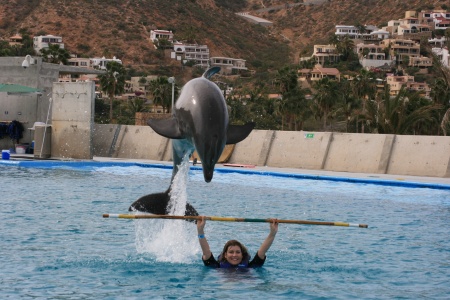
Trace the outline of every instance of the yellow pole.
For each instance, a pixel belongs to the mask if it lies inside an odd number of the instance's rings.
[[[103,214],[103,218],[109,218],[132,219],[170,219],[193,220],[200,220],[203,216],[185,216],[163,215],[141,214]],[[368,228],[368,224],[362,224],[339,222],[313,221],[307,220],[287,220],[277,219],[278,223],[294,224],[311,225],[337,226],[348,227],[353,227]],[[205,217],[206,220],[214,221],[235,222],[272,222],[273,219],[238,218],[230,217],[206,216]]]

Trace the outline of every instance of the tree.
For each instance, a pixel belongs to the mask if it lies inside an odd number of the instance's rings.
[[[65,65],[68,63],[68,59],[70,58],[70,54],[66,49],[62,48],[61,49],[59,44],[49,44],[49,46],[50,47],[41,49],[41,53],[43,60],[44,61],[50,63],[59,64],[61,63]]]
[[[313,105],[316,117],[323,118],[323,130],[326,130],[327,126],[327,122],[330,116],[330,113],[333,107],[337,103],[338,95],[338,83],[326,77],[319,80],[314,83],[315,92],[314,95],[314,103]]]
[[[341,55],[343,61],[347,61],[351,56],[353,52],[354,47],[354,42],[347,34],[339,39],[336,45],[337,50]]]
[[[438,129],[438,133],[439,135],[441,130],[445,136],[450,130],[450,70],[445,66],[444,66],[436,54],[432,54],[433,62],[433,69],[438,73],[438,77],[437,77],[432,85],[432,89],[431,96],[435,103],[442,105],[442,111],[437,112],[438,118],[440,122],[440,125]],[[448,29],[445,33],[450,32]]]
[[[366,111],[367,102],[373,99],[375,95],[376,90],[375,75],[371,72],[364,69],[361,69],[359,74],[355,78],[352,83],[353,90],[353,94],[362,104],[362,115],[365,115]],[[361,126],[361,132],[364,133],[364,122]]]
[[[305,91],[301,89],[298,83],[298,77],[296,68],[284,67],[278,71],[273,82],[276,90],[282,96],[276,100],[275,113],[281,117],[281,129],[284,130],[285,119],[287,121],[289,129],[293,130],[297,130],[298,126],[302,129],[305,118],[308,115],[309,107],[305,98]]]
[[[346,132],[349,132],[350,124],[356,117],[360,108],[361,102],[353,95],[351,83],[347,80],[341,80],[339,87],[338,99],[335,110],[333,112],[334,115],[341,116],[345,117],[346,127]]]
[[[376,122],[368,122],[372,125],[372,132],[377,132],[383,134],[424,134],[426,130],[422,130],[421,125],[433,122],[433,114],[436,110],[440,109],[440,105],[437,105],[415,93],[408,91],[404,86],[395,97],[390,95],[388,86],[376,101],[369,102],[365,116],[365,120],[371,120]]]
[[[106,66],[106,73],[99,76],[99,80],[101,88],[101,90],[107,94],[110,100],[110,111],[109,115],[110,121],[111,123],[113,119],[113,104],[114,96],[124,93],[125,79],[125,75],[126,71],[123,65],[115,61],[109,61]]]
[[[163,107],[163,111],[168,112],[168,108],[171,107],[172,93],[172,84],[168,80],[167,76],[161,76],[156,79],[149,82],[150,91],[153,97],[153,105],[160,105]],[[178,91],[175,85],[174,97],[177,98]]]
[[[146,100],[138,97],[134,98],[120,104],[121,111],[120,115],[118,119],[118,123],[120,124],[135,125],[136,113],[141,112],[147,112],[148,110],[145,104]]]

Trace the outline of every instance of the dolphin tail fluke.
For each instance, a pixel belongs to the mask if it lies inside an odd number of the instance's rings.
[[[219,72],[221,68],[216,66],[217,67],[212,67],[205,71],[202,76],[207,79],[209,79],[215,74]]]
[[[226,144],[235,144],[242,141],[243,140],[249,135],[255,126],[255,122],[250,122],[243,125],[229,125],[228,127]]]
[[[165,192],[161,193],[156,193],[143,196],[137,200],[129,206],[129,211],[135,211],[151,213],[151,214],[164,215],[168,214],[168,206],[170,199],[170,194],[169,196],[170,189]],[[187,203],[185,213],[186,216],[198,216],[198,212],[195,209],[191,204]]]

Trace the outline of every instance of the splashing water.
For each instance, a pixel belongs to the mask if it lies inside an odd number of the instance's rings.
[[[191,262],[194,258],[198,259],[199,248],[197,239],[192,238],[196,236],[196,229],[193,223],[180,220],[148,220],[143,219],[136,220],[135,224],[136,240],[135,239],[136,247],[138,253],[149,253],[155,256],[157,261],[178,263],[183,262]],[[173,181],[169,204],[169,215],[184,215],[187,201],[187,192],[186,187],[188,179],[189,165],[189,156],[185,156]]]

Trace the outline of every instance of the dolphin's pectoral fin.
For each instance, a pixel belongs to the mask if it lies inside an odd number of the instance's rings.
[[[235,144],[245,139],[250,133],[253,129],[255,125],[255,123],[254,122],[250,122],[244,125],[229,125],[228,127],[226,144]]]
[[[204,72],[202,76],[207,79],[209,79],[215,74],[219,72],[221,68],[216,66],[216,67],[209,68],[209,69]]]
[[[168,206],[170,199],[169,190],[165,191],[167,192],[151,194],[143,196],[137,200],[129,206],[129,211],[135,211],[151,213],[151,214],[164,215],[168,214]],[[198,216],[198,214],[194,207],[191,204],[187,203],[185,213],[186,216]]]
[[[147,124],[158,134],[167,138],[174,139],[179,139],[183,138],[181,132],[180,132],[178,124],[175,118],[170,118],[168,119],[151,119],[147,121]]]

